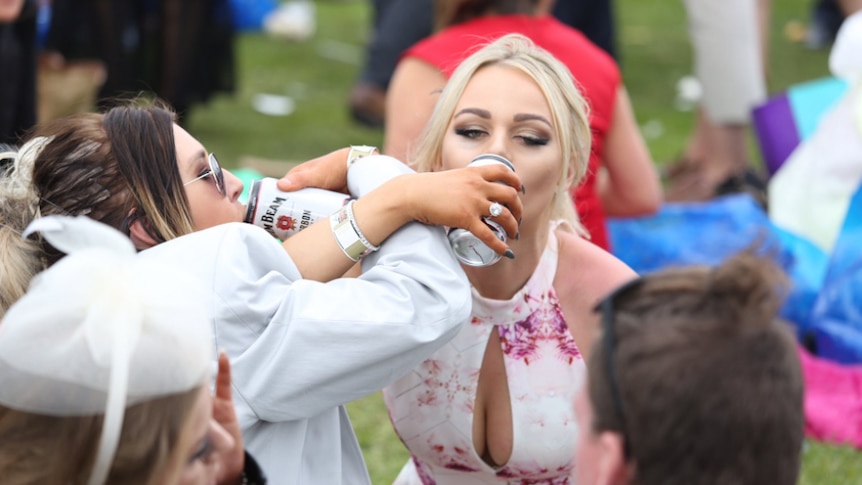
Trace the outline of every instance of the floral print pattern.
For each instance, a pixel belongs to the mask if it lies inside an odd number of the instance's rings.
[[[499,332],[504,353],[511,358],[522,360],[528,366],[531,359],[536,360],[539,343],[543,341],[551,341],[555,343],[558,353],[557,358],[571,363],[582,356],[569,332],[553,288],[538,297],[539,302],[537,310],[532,313],[524,320],[516,322],[512,325],[499,327]],[[535,298],[527,293],[524,298]]]
[[[469,325],[465,325],[456,337],[408,375],[384,390],[384,397],[394,426],[399,436],[411,452],[412,457],[395,482],[399,485],[446,485],[462,483],[468,478],[472,484],[549,485],[571,485],[576,427],[573,410],[574,395],[585,374],[583,358],[570,333],[553,286],[557,263],[556,240],[552,230],[547,247],[534,274],[521,291],[508,301],[486,299],[474,291],[473,317]],[[495,330],[499,337],[507,379],[513,419],[512,425],[513,445],[510,459],[502,467],[491,467],[480,458],[473,445],[472,430],[473,415],[480,370],[488,341]]]

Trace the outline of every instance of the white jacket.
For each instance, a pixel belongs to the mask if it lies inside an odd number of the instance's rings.
[[[373,393],[398,379],[457,334],[460,324],[468,320],[471,309],[469,284],[451,250],[443,229],[411,222],[386,239],[379,250],[362,260],[363,275],[324,283],[304,280],[282,246],[262,229],[248,224],[231,223],[184,236],[144,251],[144,255],[191,268],[212,287],[212,319],[216,349],[225,349],[231,358],[235,401],[247,451],[252,453],[273,485],[329,485],[370,483],[361,452],[343,404]],[[351,167],[348,179],[351,193],[358,198],[388,179],[409,169],[388,156],[363,157]]]

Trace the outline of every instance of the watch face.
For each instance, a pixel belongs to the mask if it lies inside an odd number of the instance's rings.
[[[377,151],[377,147],[372,146],[361,145],[363,146],[351,146],[349,150],[348,155],[347,165],[348,167],[358,160],[367,156],[373,155]]]
[[[495,263],[502,257],[486,245],[469,231],[461,229],[455,229],[449,232],[449,238],[451,246],[457,258],[463,263],[470,266],[487,266]]]

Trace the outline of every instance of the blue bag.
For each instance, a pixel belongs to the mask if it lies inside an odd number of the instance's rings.
[[[792,281],[790,292],[781,311],[781,316],[796,325],[800,339],[808,334],[812,308],[823,281],[828,260],[823,251],[809,241],[774,226],[757,203],[747,193],[722,197],[703,203],[664,204],[658,213],[652,216],[637,218],[609,219],[608,227],[615,255],[639,273],[647,273],[670,266],[693,265],[717,265],[736,253],[748,249],[754,249],[773,258],[785,270]]]

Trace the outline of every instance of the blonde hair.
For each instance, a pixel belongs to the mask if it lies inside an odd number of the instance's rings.
[[[0,262],[0,319],[4,316],[7,309],[25,293],[33,276],[43,269],[40,245],[33,240],[23,238],[22,233],[38,212],[38,197],[32,187],[33,162],[47,139],[37,138],[23,146],[20,151],[10,148],[2,150],[0,154],[0,162],[7,165],[0,176]]]
[[[39,245],[33,241],[22,238],[21,234],[31,220],[32,206],[27,201],[17,200],[6,197],[0,197],[0,259],[2,263],[0,267],[0,320],[4,316],[9,307],[25,294],[31,280],[43,267],[40,256],[41,252]]]
[[[29,485],[59,483],[80,484],[87,483],[91,473],[101,432],[103,416],[58,417],[20,411],[0,405],[0,472],[6,485]],[[125,412],[121,438],[105,485],[155,485],[177,481],[187,457],[181,455],[193,439],[186,430],[195,405],[201,394],[201,386],[188,391],[150,400],[129,407]]]
[[[550,218],[564,220],[583,233],[569,190],[568,178],[570,171],[574,174],[573,184],[578,185],[586,173],[591,145],[591,137],[587,104],[577,87],[569,70],[548,52],[538,47],[528,38],[519,34],[509,34],[489,44],[465,59],[453,73],[443,90],[412,157],[417,171],[436,171],[442,168],[442,144],[450,122],[468,83],[479,70],[489,66],[503,66],[520,71],[532,79],[542,92],[550,108],[555,134],[560,143],[562,160]]]

